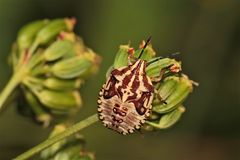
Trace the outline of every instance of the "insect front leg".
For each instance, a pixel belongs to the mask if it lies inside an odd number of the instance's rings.
[[[161,81],[164,74],[166,70],[165,69],[161,69],[163,70],[160,70],[159,75],[154,77],[150,77],[150,78],[152,82],[160,82]]]
[[[155,89],[154,88],[154,93],[159,101],[165,104],[167,104],[167,103],[161,96],[159,92]]]
[[[177,74],[178,75],[182,73],[180,72],[175,72],[177,73],[173,72],[172,72],[171,68],[174,68],[172,66],[174,65],[172,65],[164,68],[163,68],[159,71],[159,75],[158,76],[154,76],[150,77],[150,78],[152,82],[156,82],[156,83],[161,81],[163,78],[164,74],[168,74],[166,73],[173,74]]]
[[[167,58],[157,57],[147,62],[146,72],[148,76],[149,76],[153,83],[154,82],[160,82],[166,74],[175,74],[181,71],[181,67],[180,62],[177,61],[173,59]]]

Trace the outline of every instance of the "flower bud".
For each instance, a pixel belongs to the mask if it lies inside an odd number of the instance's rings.
[[[52,40],[57,37],[58,34],[62,31],[70,31],[72,30],[76,20],[74,19],[70,19],[66,18],[64,19],[56,19],[51,21],[44,27],[39,31],[36,37],[35,41],[39,44],[46,44],[50,42]]]
[[[46,78],[48,79],[44,80],[43,85],[48,88],[54,90],[63,91],[79,89],[81,85],[84,82],[80,79],[60,79],[52,77],[50,78]]]
[[[51,67],[51,71],[56,77],[64,79],[69,79],[81,76],[81,75],[85,74],[86,70],[87,72],[90,67],[91,69],[92,62],[85,57],[71,57],[73,58],[65,59],[64,59],[56,63]]]
[[[80,95],[80,93],[76,91],[70,92],[51,91],[52,90],[43,89],[45,90],[40,91],[37,94],[37,96],[40,102],[48,108],[56,110],[64,111],[68,111],[77,107],[79,107],[82,105],[82,101]]]
[[[50,47],[49,47],[45,50],[43,54],[44,54],[44,58],[48,61],[53,61],[58,59],[62,57],[73,50],[73,43],[69,41],[65,40],[59,40],[50,45]]]
[[[183,102],[188,95],[192,90],[193,89],[192,85],[192,81],[188,79],[189,78],[185,75],[180,76],[182,77],[178,77],[172,76],[168,77],[160,84],[160,88],[158,90],[158,94],[163,98],[162,101],[157,101],[156,98],[157,98],[155,95],[155,103],[153,103],[153,111],[157,112],[158,113],[165,113],[170,111],[174,109]]]
[[[32,22],[26,25],[21,28],[18,34],[17,41],[17,42],[20,52],[26,49],[30,48],[30,47],[32,44],[36,36],[36,35],[39,31],[40,30],[50,21],[47,20],[41,20],[33,22]]]

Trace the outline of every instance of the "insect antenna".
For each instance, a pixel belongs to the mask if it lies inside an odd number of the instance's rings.
[[[179,59],[181,55],[181,53],[179,52],[174,52],[176,53],[172,53],[167,57],[170,58]]]
[[[163,59],[163,57],[157,57],[157,58],[152,60],[148,62],[147,61],[147,66],[161,59]],[[173,53],[169,56],[166,57],[168,58],[176,58],[179,54],[180,56],[180,52],[175,52],[177,53]]]
[[[140,59],[145,49],[151,40],[151,35],[147,40],[139,55],[138,58],[139,59]]]
[[[163,57],[158,57],[154,59],[148,62],[147,61],[147,66],[161,59],[163,59]]]

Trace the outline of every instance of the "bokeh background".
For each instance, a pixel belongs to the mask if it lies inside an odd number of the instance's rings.
[[[82,119],[96,112],[96,101],[99,89],[105,79],[105,72],[112,63],[119,44],[125,44],[130,40],[135,47],[145,37],[152,35],[152,43],[159,55],[167,56],[175,52],[181,52],[180,58],[183,63],[183,70],[194,80],[199,82],[200,86],[195,88],[185,104],[187,110],[180,121],[171,129],[145,134],[138,133],[128,136],[122,136],[105,128],[99,123],[82,131],[88,141],[87,148],[95,152],[98,160],[127,160],[134,159],[143,160],[147,159],[152,160],[235,160],[240,159],[240,42],[240,0],[147,0],[101,0],[20,0],[0,0],[0,85],[2,89],[12,73],[6,61],[12,43],[15,39],[17,32],[21,26],[36,19],[66,17],[76,17],[78,22],[76,32],[80,34],[88,45],[103,57],[103,62],[99,73],[88,81],[82,89],[85,104],[77,119]],[[0,115],[0,160],[7,160],[12,158],[44,140],[47,136],[50,130],[46,130],[17,114],[14,103],[11,104],[6,111]]]

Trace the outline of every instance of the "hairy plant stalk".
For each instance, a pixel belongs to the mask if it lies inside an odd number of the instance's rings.
[[[63,139],[70,136],[87,127],[97,122],[98,121],[98,117],[97,114],[95,114],[89,117],[84,120],[81,121],[67,129],[61,133],[53,137],[46,140],[38,145],[34,147],[22,154],[15,158],[14,160],[25,160],[38,153],[44,149]]]

